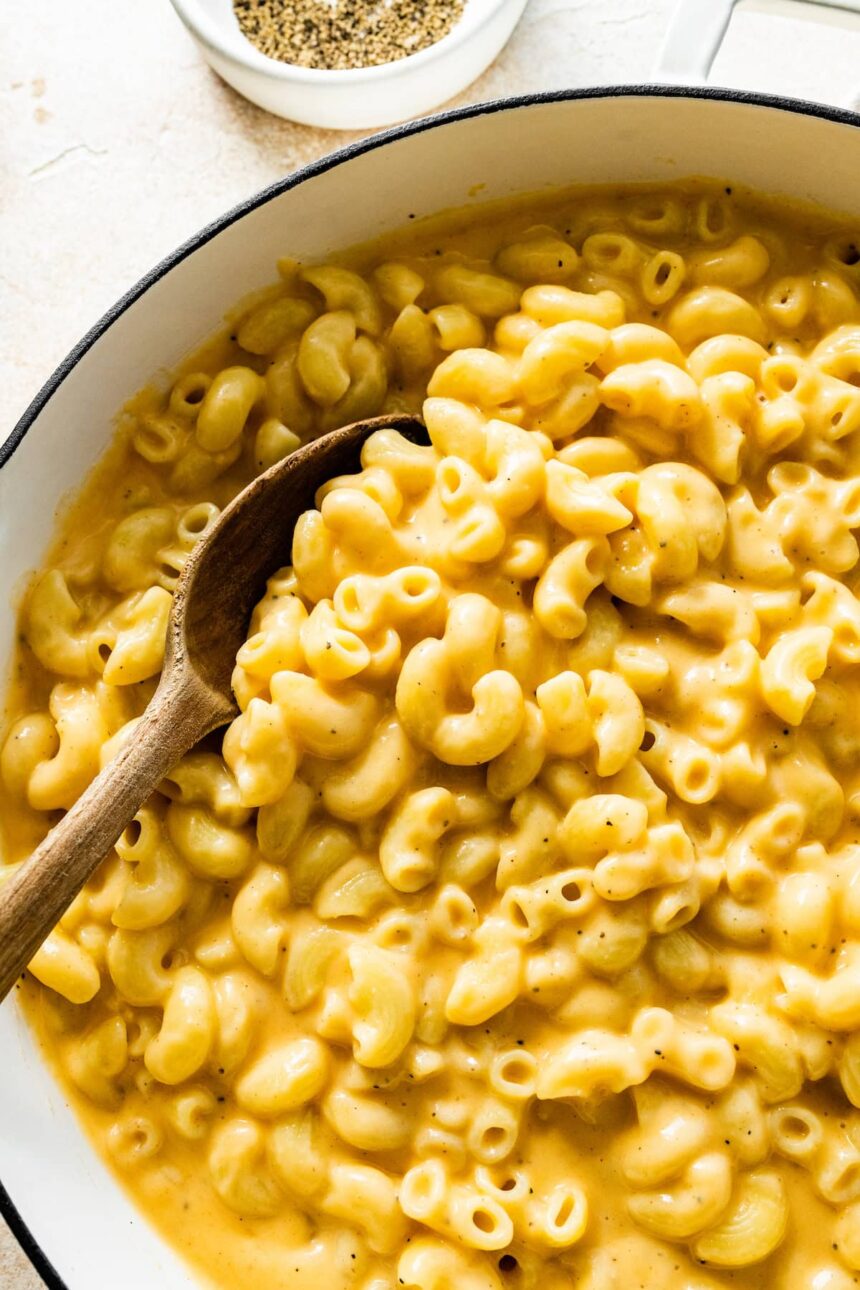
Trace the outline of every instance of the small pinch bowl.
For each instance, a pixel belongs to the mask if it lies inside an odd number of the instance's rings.
[[[424,49],[396,61],[364,68],[333,70],[306,68],[272,59],[261,53],[241,32],[230,0],[171,0],[175,10],[213,69],[240,94],[273,114],[307,125],[336,129],[373,129],[426,113],[461,92],[484,71],[505,45],[524,10],[527,0],[466,0],[461,18],[443,38]]]

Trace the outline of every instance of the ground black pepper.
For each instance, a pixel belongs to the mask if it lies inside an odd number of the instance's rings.
[[[267,57],[308,68],[345,70],[396,61],[436,43],[450,31],[462,15],[465,0],[297,0],[233,0],[233,6],[241,31]]]

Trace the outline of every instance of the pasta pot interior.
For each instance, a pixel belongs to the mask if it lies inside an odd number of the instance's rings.
[[[14,596],[50,541],[57,505],[77,485],[108,442],[113,418],[125,399],[216,328],[230,305],[271,279],[271,265],[282,254],[311,261],[442,210],[575,184],[679,180],[693,176],[715,177],[842,211],[860,211],[860,118],[808,105],[721,92],[644,88],[564,94],[479,106],[417,123],[362,142],[289,177],[205,229],[129,292],[81,342],[36,399],[0,453],[0,664],[7,672],[14,631]],[[8,1193],[0,1205],[50,1285],[95,1290],[122,1284],[124,1290],[176,1290],[196,1284],[193,1275],[147,1226],[95,1157],[46,1068],[12,1002],[0,1011],[0,1177]]]

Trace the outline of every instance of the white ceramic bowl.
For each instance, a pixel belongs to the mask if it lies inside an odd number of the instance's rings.
[[[663,87],[621,88],[547,95],[467,108],[365,140],[286,178],[208,226],[142,280],[87,334],[44,387],[0,451],[0,675],[7,676],[14,637],[13,591],[47,548],[58,501],[77,485],[110,440],[112,417],[127,397],[218,326],[226,310],[251,289],[272,279],[275,258],[286,253],[310,260],[403,226],[407,220],[454,207],[487,200],[574,183],[669,180],[705,173],[860,215],[860,116],[803,103],[712,90],[686,91]],[[52,1290],[190,1290],[196,1278],[138,1214],[87,1142],[46,1068],[12,999],[0,1007],[0,1179],[0,1208]]]
[[[466,88],[494,59],[506,43],[528,0],[466,0],[463,15],[447,36],[425,49],[398,61],[367,68],[343,70],[316,70],[281,62],[263,55],[243,36],[233,11],[232,0],[172,0],[175,10],[216,72],[241,94],[272,113],[302,123],[335,129],[368,129],[388,125],[430,111]]]

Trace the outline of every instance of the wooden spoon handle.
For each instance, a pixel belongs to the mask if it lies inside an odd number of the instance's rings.
[[[144,802],[167,773],[196,742],[223,720],[223,712],[216,715],[198,687],[168,675],[124,747],[96,778],[35,851],[0,885],[0,1001],[4,998],[60,918]]]

